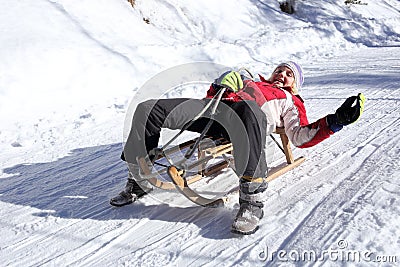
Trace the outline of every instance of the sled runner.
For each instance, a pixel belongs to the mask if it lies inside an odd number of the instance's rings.
[[[210,207],[221,205],[227,201],[226,197],[214,199],[206,198],[200,195],[189,186],[193,183],[220,171],[232,164],[232,156],[227,157],[233,153],[233,148],[231,143],[224,140],[219,139],[213,141],[214,146],[197,146],[197,159],[189,163],[180,165],[179,163],[170,165],[160,164],[162,167],[155,171],[152,171],[149,166],[150,164],[144,158],[140,158],[138,161],[143,174],[143,178],[148,180],[154,186],[162,189],[169,190],[176,189],[191,201],[201,206]],[[298,166],[305,161],[305,157],[299,157],[294,159],[289,140],[283,128],[277,128],[275,133],[280,135],[281,143],[280,145],[271,134],[271,136],[285,156],[286,163],[271,168],[267,177],[267,181],[271,181]],[[193,149],[193,146],[198,143],[198,138],[182,143],[178,146],[166,150],[152,161],[156,165],[159,160],[167,158],[174,153],[179,153],[186,149]],[[163,174],[167,174],[171,178],[172,182],[159,178]],[[216,163],[212,164],[208,164],[211,160],[215,161],[216,159],[220,160]],[[189,175],[189,170],[193,170],[198,173]]]

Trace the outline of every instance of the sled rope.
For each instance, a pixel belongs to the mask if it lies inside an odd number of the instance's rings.
[[[238,72],[241,73],[241,72],[245,72],[248,74],[243,74],[243,76],[253,81],[254,81],[254,76],[247,68],[243,67],[241,67]]]
[[[271,133],[270,136],[272,139],[280,149],[284,154],[285,152],[284,148],[280,145],[280,144]]]
[[[211,126],[212,125],[214,116],[215,116],[216,110],[219,104],[223,94],[224,93],[226,89],[224,88],[222,88],[220,92],[217,94],[217,98],[215,99],[215,103],[211,111],[210,118],[207,124],[201,133],[199,137],[196,141],[192,148],[190,149],[186,152],[184,157],[187,159],[191,157],[195,151],[195,150],[199,145],[200,142],[204,137],[207,132]]]

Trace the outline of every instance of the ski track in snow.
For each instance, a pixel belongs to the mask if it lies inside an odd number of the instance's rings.
[[[8,245],[1,247],[1,254],[12,253],[22,266],[54,265],[90,266],[98,264],[107,265],[117,261],[119,265],[139,266],[172,265],[213,266],[223,262],[227,265],[249,266],[261,263],[256,259],[267,245],[271,251],[286,250],[320,250],[329,248],[352,235],[351,241],[360,243],[372,251],[384,253],[371,230],[377,231],[381,227],[391,227],[393,236],[384,235],[378,240],[396,242],[400,232],[396,222],[399,211],[396,205],[400,185],[393,179],[399,175],[398,155],[400,137],[399,98],[400,89],[397,82],[397,88],[388,89],[370,88],[365,91],[367,98],[366,110],[360,122],[343,130],[324,145],[306,151],[307,161],[296,170],[271,183],[271,199],[267,202],[266,215],[258,235],[247,237],[232,237],[228,229],[235,212],[234,206],[218,209],[188,208],[172,208],[145,197],[139,204],[117,209],[108,206],[107,199],[121,187],[125,170],[123,164],[115,163],[121,148],[119,144],[89,149],[81,149],[54,163],[16,166],[7,171],[18,175],[2,181],[2,197],[14,194],[15,199],[9,200],[10,204],[0,212],[12,220],[6,222],[3,218],[1,223],[10,225],[11,232],[7,235]],[[96,173],[82,178],[81,169],[97,169]],[[25,223],[28,205],[39,208],[36,212],[28,211],[30,219]],[[370,214],[364,214],[374,210],[372,206],[377,203],[384,208]],[[356,249],[360,245],[353,242],[352,247]],[[48,194],[40,192],[45,186]],[[65,198],[72,195],[80,198]],[[24,184],[33,185],[27,189]],[[66,179],[77,175],[81,177]],[[35,260],[30,256],[36,254]]]
[[[222,262],[232,265],[249,266],[260,263],[257,258],[266,246],[272,251],[285,250],[317,250],[328,249],[351,235],[351,240],[359,242],[372,251],[383,253],[371,230],[377,231],[381,227],[390,226],[394,236],[384,236],[377,240],[389,239],[396,244],[400,231],[396,224],[398,209],[395,204],[398,198],[400,185],[393,179],[399,175],[398,157],[400,136],[399,99],[400,88],[383,89],[366,89],[367,103],[365,112],[360,122],[343,130],[339,135],[320,147],[306,151],[307,161],[296,170],[271,183],[271,199],[267,202],[266,215],[258,235],[247,237],[232,237],[228,229],[235,212],[234,206],[218,209],[188,208],[172,208],[145,197],[141,204],[119,209],[109,207],[106,200],[123,184],[124,167],[114,162],[120,151],[120,144],[86,150],[81,149],[55,163],[16,166],[7,171],[19,173],[10,180],[2,180],[3,187],[2,196],[6,196],[13,192],[14,196],[27,195],[28,199],[11,199],[7,210],[2,209],[2,217],[6,214],[14,219],[7,222],[12,230],[8,236],[8,245],[1,247],[1,254],[12,253],[22,266],[54,265],[90,266],[98,264],[112,264],[117,259],[119,265],[139,266],[172,265],[213,266]],[[85,168],[95,168],[97,172],[86,177],[59,180],[77,175]],[[39,208],[26,223],[26,204]],[[383,208],[369,215],[364,210],[371,211],[374,203],[380,203]],[[39,193],[44,185],[48,194]],[[29,256],[33,253],[37,256],[35,261]],[[27,184],[35,185],[29,188],[20,185]],[[62,196],[82,196],[76,199]],[[100,189],[98,197],[92,192]],[[110,174],[119,178],[107,179]],[[360,246],[355,243],[349,245],[355,248]],[[79,206],[86,201],[91,203]],[[383,195],[384,200],[378,198]]]

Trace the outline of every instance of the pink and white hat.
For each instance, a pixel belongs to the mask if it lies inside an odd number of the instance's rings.
[[[292,92],[295,94],[299,93],[298,92],[298,91],[302,86],[304,82],[303,70],[302,70],[301,66],[296,63],[292,61],[287,61],[289,62],[285,62],[278,65],[275,70],[280,67],[287,67],[293,72],[296,84],[296,88],[295,89],[297,92]]]

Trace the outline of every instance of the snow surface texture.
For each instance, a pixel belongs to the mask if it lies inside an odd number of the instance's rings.
[[[331,266],[343,265],[374,266],[379,264],[368,262],[364,258],[380,261],[382,266],[396,265],[400,260],[400,176],[399,165],[400,143],[400,2],[395,0],[362,0],[369,5],[345,6],[341,0],[318,0],[298,1],[296,15],[280,13],[278,1],[223,0],[219,1],[137,0],[135,10],[124,0],[20,0],[2,0],[0,12],[0,234],[0,259],[3,266],[212,266],[316,265]],[[171,196],[178,205],[167,205],[148,195],[136,204],[120,208],[112,208],[107,201],[125,185],[126,165],[118,159],[122,148],[125,116],[132,98],[146,81],[161,71],[181,64],[199,61],[209,61],[237,68],[245,66],[254,72],[268,76],[276,63],[294,59],[304,67],[306,80],[301,94],[306,101],[310,122],[332,112],[349,96],[363,91],[367,99],[365,112],[360,120],[313,148],[293,150],[296,156],[304,155],[308,159],[303,165],[270,183],[264,217],[259,231],[254,235],[239,238],[230,234],[230,226],[237,209],[237,194],[230,194],[231,202],[224,208],[210,209],[183,205],[188,202],[176,194]],[[328,250],[338,252],[329,259],[328,254],[316,261],[294,261],[303,251],[321,253]],[[370,252],[355,264],[351,252]],[[202,184],[209,191],[218,190],[216,181]],[[215,179],[226,179],[233,176],[228,169]],[[179,90],[170,96],[182,96]],[[350,262],[343,254],[350,252]],[[200,98],[205,91],[194,95]],[[287,254],[275,254],[280,250]]]

